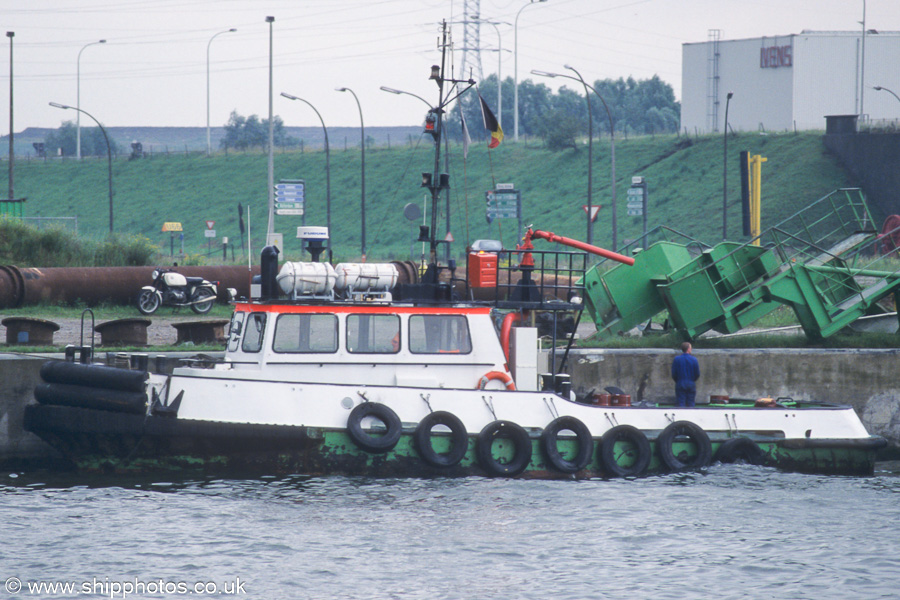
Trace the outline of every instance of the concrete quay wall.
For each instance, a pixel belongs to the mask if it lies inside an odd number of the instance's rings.
[[[697,402],[708,401],[710,395],[726,395],[737,398],[748,398],[788,396],[798,400],[818,401],[853,406],[868,431],[886,438],[892,451],[900,454],[900,349],[856,349],[840,350],[780,349],[745,349],[709,350],[695,349],[693,353],[699,359],[701,374],[697,387]],[[657,349],[592,349],[571,351],[566,369],[571,375],[573,391],[581,395],[593,389],[600,391],[607,386],[617,386],[633,396],[631,401],[675,399],[674,384],[671,378],[671,363],[678,351]]]

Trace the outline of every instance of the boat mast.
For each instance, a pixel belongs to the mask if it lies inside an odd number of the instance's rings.
[[[432,134],[435,148],[434,159],[434,164],[430,189],[432,197],[432,204],[430,238],[430,264],[437,266],[437,241],[436,237],[438,208],[440,196],[445,186],[449,188],[449,174],[446,174],[442,181],[440,170],[440,160],[444,99],[444,75],[446,67],[447,41],[447,23],[442,21],[442,40],[440,45],[441,53],[441,64],[439,72],[435,72],[435,67],[432,67],[431,79],[435,79],[439,89],[438,106],[430,111],[434,118],[434,130]]]
[[[449,174],[440,172],[441,141],[443,134],[443,116],[446,106],[458,98],[476,83],[473,79],[457,79],[445,77],[449,45],[447,24],[445,20],[442,24],[442,36],[439,46],[441,50],[441,65],[432,65],[430,78],[437,83],[439,90],[438,104],[430,109],[426,118],[425,132],[432,136],[435,148],[433,169],[431,173],[423,173],[422,186],[428,188],[431,193],[432,208],[430,230],[420,235],[420,241],[428,241],[430,245],[429,264],[424,279],[424,283],[437,283],[439,270],[437,254],[438,240],[436,236],[437,229],[440,197],[442,192],[449,190]],[[463,90],[451,97],[457,83],[469,84]],[[446,90],[445,83],[451,84]]]

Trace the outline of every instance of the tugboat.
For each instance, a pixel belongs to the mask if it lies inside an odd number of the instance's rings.
[[[535,478],[625,477],[702,468],[714,461],[744,461],[794,471],[864,475],[873,473],[875,453],[886,441],[867,432],[852,408],[781,399],[767,403],[724,401],[690,409],[646,401],[633,404],[623,390],[577,398],[564,370],[582,308],[589,252],[630,265],[632,258],[530,227],[516,250],[472,248],[463,277],[452,260],[442,266],[438,260],[437,210],[431,210],[431,226],[422,226],[421,239],[430,242],[430,261],[422,274],[411,263],[322,263],[328,232],[324,228],[300,227],[297,232],[312,254],[312,261],[279,263],[277,247],[262,249],[260,278],[249,297],[235,302],[223,360],[194,360],[165,374],[54,360],[43,365],[35,403],[26,408],[25,427],[62,452],[78,469],[105,472],[159,471],[249,474],[359,475],[383,477],[488,476]],[[435,170],[422,176],[435,208],[450,179],[438,171],[444,111],[457,87],[475,82],[443,78],[443,66],[431,69],[439,89],[439,102],[426,117],[426,131],[435,137]],[[537,238],[573,247],[570,251],[539,251],[530,243]]]

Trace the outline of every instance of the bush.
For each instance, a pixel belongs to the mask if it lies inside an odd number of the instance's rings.
[[[115,266],[139,266],[152,265],[159,249],[145,236],[127,236],[115,235],[101,242],[85,240],[60,227],[38,229],[14,218],[4,217],[0,219],[0,264],[10,264],[22,267]]]

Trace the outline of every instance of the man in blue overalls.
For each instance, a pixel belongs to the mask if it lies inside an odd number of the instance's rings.
[[[678,407],[695,407],[696,386],[695,382],[700,377],[699,362],[691,353],[692,347],[689,342],[684,342],[681,347],[682,354],[677,356],[673,361],[671,369],[672,378],[676,383],[676,398]]]

